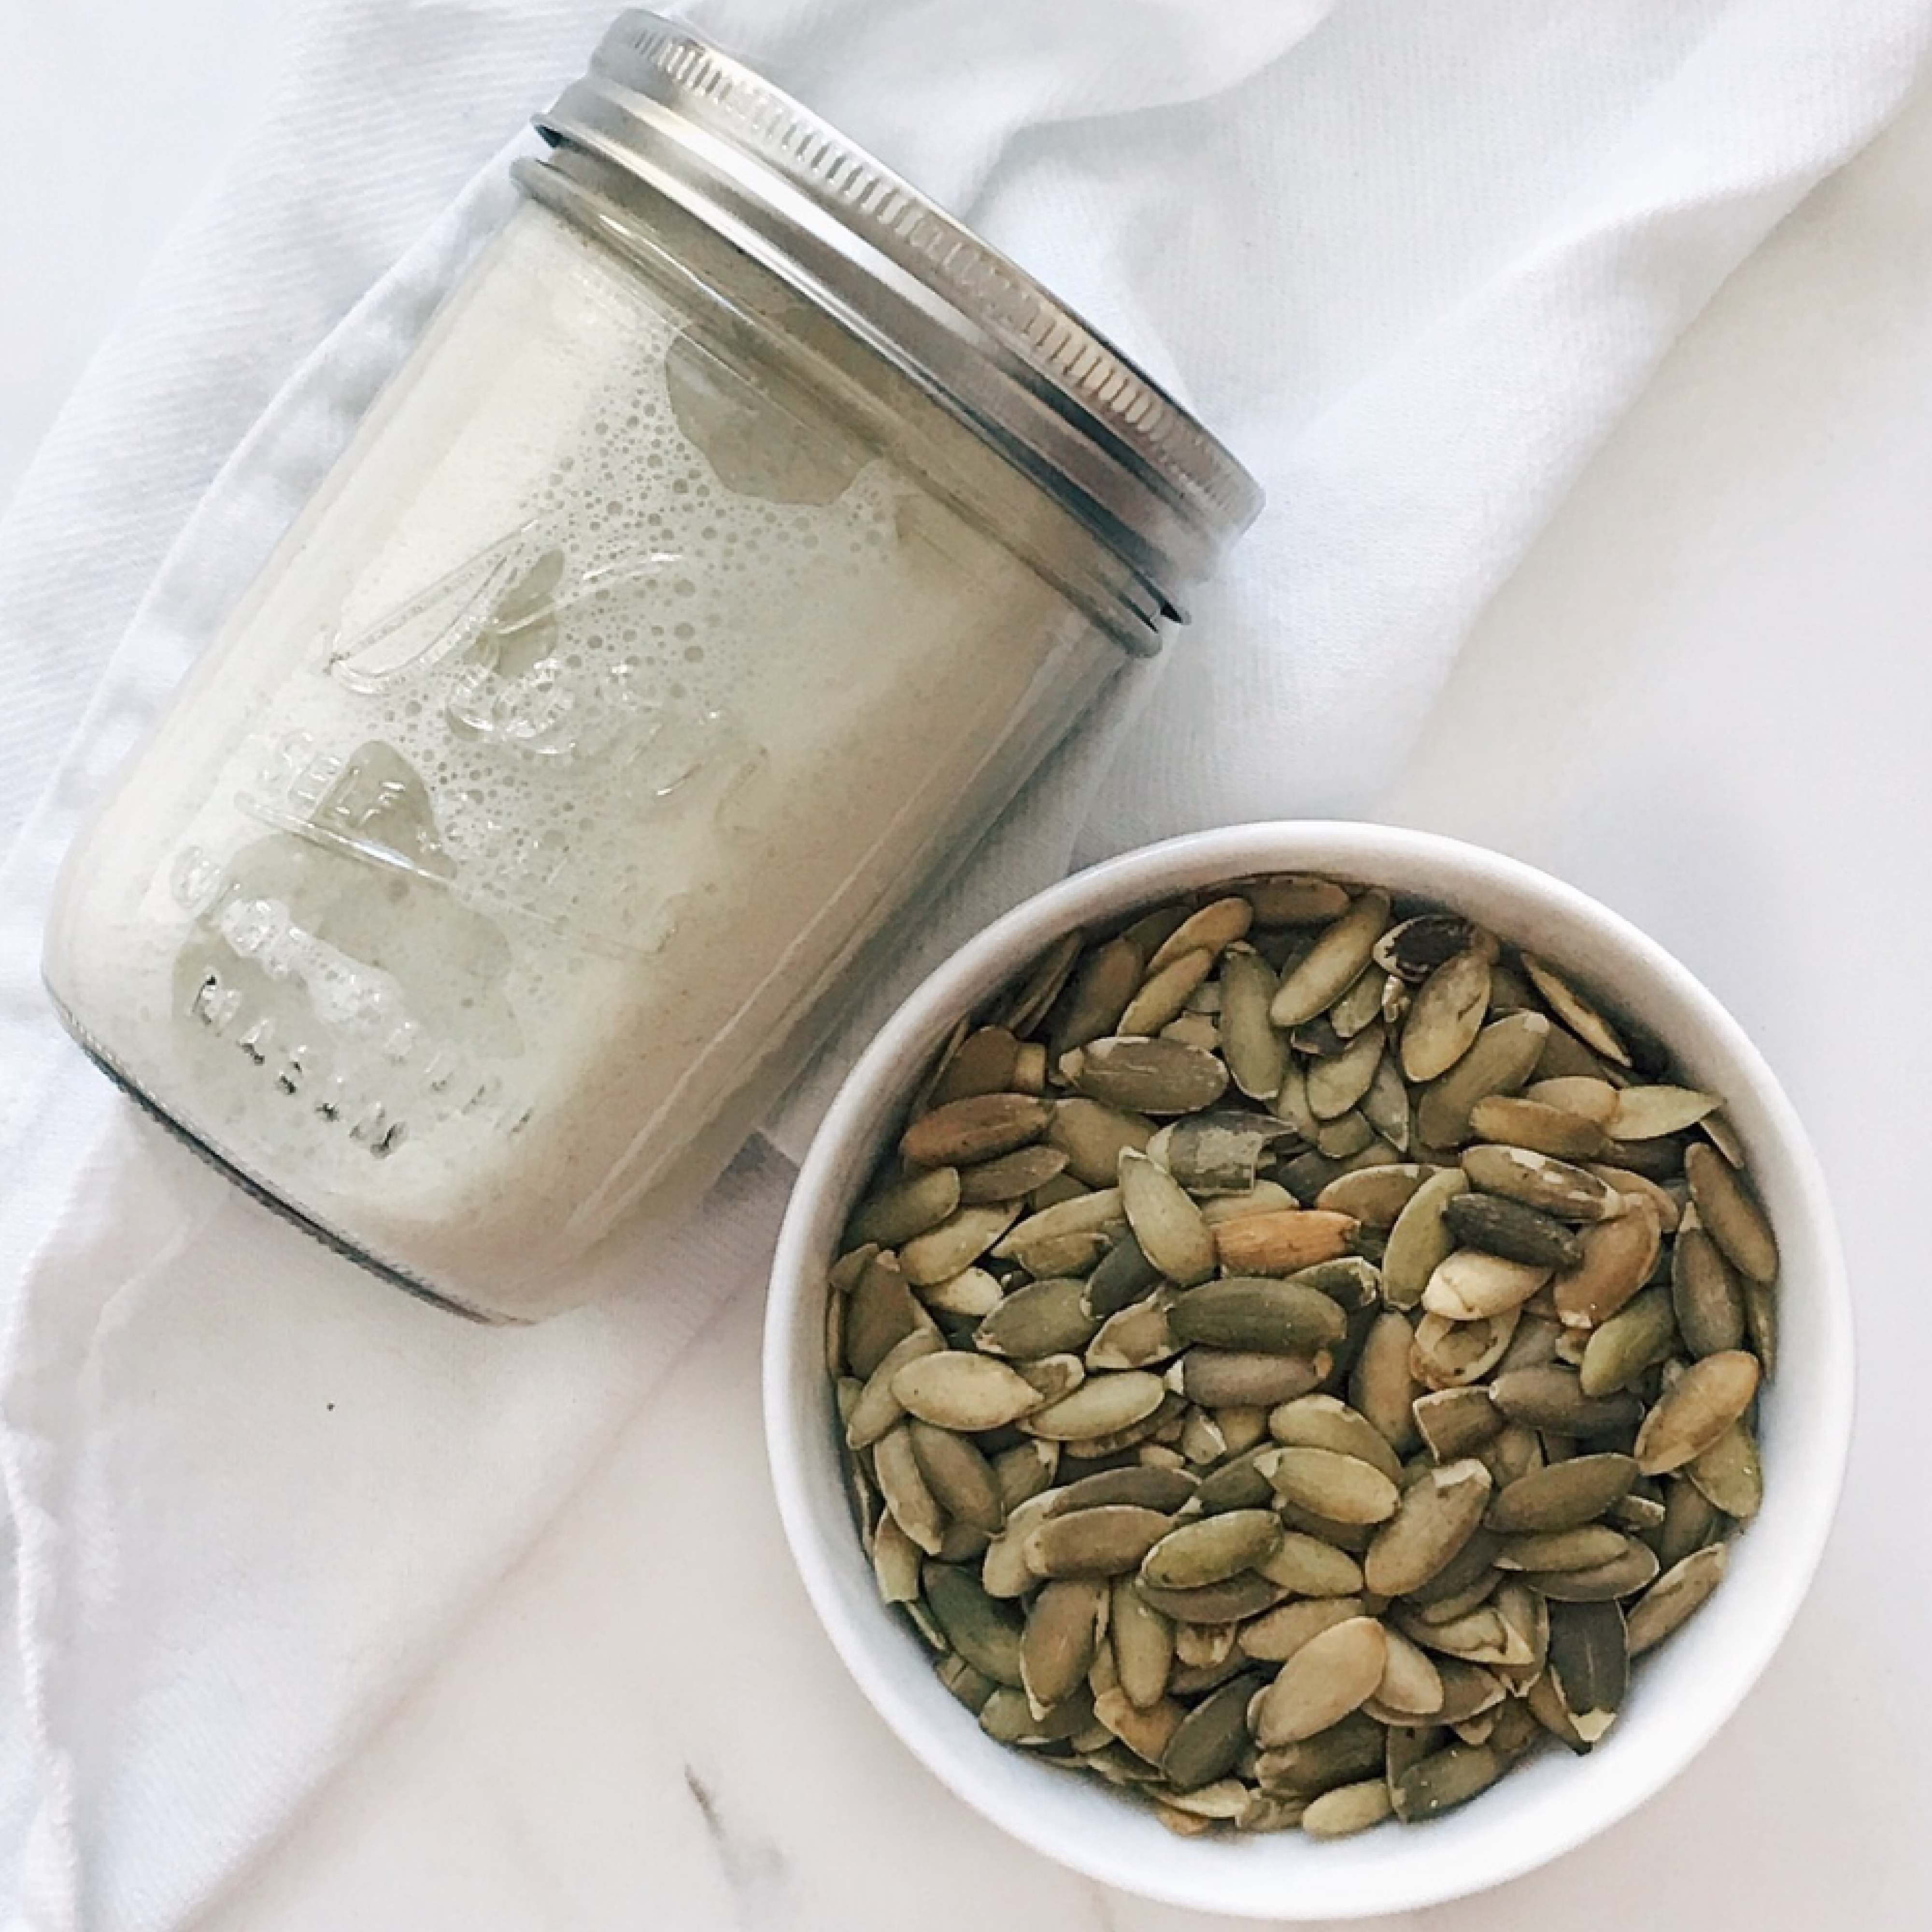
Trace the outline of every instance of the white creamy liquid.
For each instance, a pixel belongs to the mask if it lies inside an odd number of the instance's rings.
[[[720,1160],[776,1096],[764,1063],[878,913],[995,808],[1030,759],[988,767],[1002,740],[1051,738],[1118,657],[1036,573],[809,404],[790,422],[761,389],[716,374],[631,269],[543,211],[525,207],[454,299],[202,665],[71,868],[56,990],[111,1060],[191,1132],[328,1229],[460,1301],[525,1315],[568,1297],[554,1271],[694,1148]]]

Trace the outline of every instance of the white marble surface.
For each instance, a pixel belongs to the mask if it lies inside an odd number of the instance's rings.
[[[1862,1322],[1861,1421],[1841,1521],[1814,1594],[1780,1658],[1737,1719],[1677,1786],[1603,1840],[1498,1893],[1419,1916],[1441,1932],[1810,1928],[1852,1907],[1864,1928],[1905,1932],[1932,1919],[1932,1850],[1923,1832],[1932,1666],[1917,1634],[1932,1575],[1914,1484],[1922,1360],[1920,1144],[1932,1056],[1918,1014],[1932,932],[1923,850],[1932,812],[1932,655],[1924,648],[1932,570],[1932,99],[1920,99],[1901,125],[1806,206],[1698,323],[1478,629],[1420,752],[1377,815],[1486,840],[1568,875],[1647,926],[1699,970],[1756,1035],[1808,1120],[1839,1202]],[[1095,1932],[1191,1932],[1221,1923],[1091,1886],[1010,1844],[953,1803],[874,1719],[815,1628],[783,1552],[758,1437],[756,1370],[760,1282],[752,1273],[612,1454],[384,1729],[202,1921],[208,1932],[320,1932],[344,1926],[760,1932],[783,1928],[1095,1928]],[[165,22],[100,6],[0,0],[0,493],[128,286],[128,274],[221,152],[241,72],[259,56],[272,16],[235,0],[170,0]],[[106,74],[112,107],[50,158],[69,89]]]

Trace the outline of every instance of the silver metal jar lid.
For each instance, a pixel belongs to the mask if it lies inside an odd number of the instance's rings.
[[[548,141],[584,149],[669,196],[838,320],[979,434],[1075,516],[1125,564],[1136,586],[1128,601],[1150,631],[1162,616],[1184,616],[1187,596],[1260,510],[1261,489],[1226,448],[1129,358],[1019,268],[763,77],[675,22],[638,10],[622,14],[606,33],[590,67],[534,124]]]

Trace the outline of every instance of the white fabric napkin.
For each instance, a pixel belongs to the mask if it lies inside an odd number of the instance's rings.
[[[38,932],[54,868],[77,818],[310,489],[508,197],[500,142],[583,61],[606,8],[499,0],[310,0],[248,145],[155,268],[0,526],[0,1467],[12,1540],[0,1694],[0,1898],[30,1932],[183,1925],[258,1856],[412,1682],[563,1502],[719,1298],[758,1279],[790,1169],[755,1145],[676,1241],[616,1243],[595,1265],[609,1294],[586,1312],[527,1334],[476,1330],[397,1296],[266,1216],[148,1128],[56,1035],[37,987]],[[1057,758],[946,898],[936,947],[1075,860],[1208,820],[1348,809],[1396,770],[1466,629],[1681,328],[1782,214],[1877,130],[1926,70],[1932,9],[1894,0],[1823,12],[1794,0],[1565,7],[1550,0],[722,0],[685,10],[1002,243],[1188,398],[1257,470],[1271,503],[1130,719],[1118,706]],[[837,1047],[780,1132],[794,1148],[842,1054]],[[872,988],[862,1027],[905,986]]]

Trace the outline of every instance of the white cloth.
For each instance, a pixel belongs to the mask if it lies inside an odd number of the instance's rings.
[[[528,1334],[478,1332],[416,1307],[277,1224],[140,1124],[53,1034],[35,985],[39,921],[54,866],[81,811],[307,492],[505,198],[498,142],[578,64],[604,20],[602,7],[314,0],[248,148],[148,280],[136,319],[92,371],[0,529],[0,825],[18,826],[0,876],[0,1463],[13,1534],[12,1672],[0,1690],[0,1893],[32,1932],[182,1925],[262,1851],[421,1673],[581,1480],[725,1288],[756,1274],[789,1173],[778,1154],[749,1151],[676,1251],[609,1256],[611,1294],[593,1309]],[[960,933],[1070,860],[1209,820],[1347,808],[1396,770],[1466,629],[1679,331],[1783,213],[1879,129],[1924,71],[1932,16],[1902,0],[1822,15],[1792,0],[1578,10],[1525,0],[1246,4],[730,0],[688,12],[1006,245],[1187,396],[1262,476],[1271,506],[1171,655],[1159,696],[1120,740],[1107,719],[1054,764],[949,899],[945,931]]]

